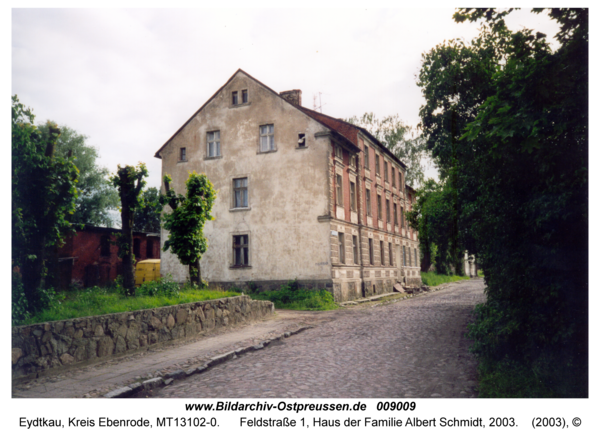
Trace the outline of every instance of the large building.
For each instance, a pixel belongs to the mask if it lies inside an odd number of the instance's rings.
[[[211,283],[225,287],[252,282],[261,287],[274,287],[295,278],[303,285],[326,288],[332,292],[336,301],[344,301],[392,291],[396,283],[412,286],[420,285],[417,233],[408,227],[403,213],[411,209],[414,191],[405,185],[406,166],[366,130],[301,106],[301,90],[294,90],[278,93],[239,69],[154,155],[162,160],[162,173],[171,175],[175,192],[184,194],[188,174],[192,171],[206,174],[218,192],[213,211],[214,220],[206,224],[204,232],[210,246],[201,261],[201,276]],[[161,274],[171,273],[177,281],[187,281],[188,271],[171,252],[161,254]],[[166,230],[162,230],[162,242],[167,238]]]

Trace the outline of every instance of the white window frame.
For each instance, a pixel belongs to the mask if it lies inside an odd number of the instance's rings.
[[[232,268],[242,268],[250,266],[250,243],[249,234],[236,234],[232,236]],[[240,255],[241,259],[242,260],[238,260],[238,254]],[[238,243],[236,243],[236,238],[239,238]],[[238,253],[238,249],[240,252]]]
[[[239,178],[233,178],[232,183],[232,191],[233,195],[232,202],[232,209],[238,209],[249,208],[249,195],[248,191],[249,185],[248,177],[241,177]],[[236,186],[237,180],[241,183],[245,182],[245,185]],[[238,193],[242,193],[241,198],[238,198]],[[245,193],[245,200],[244,197],[243,193]],[[244,199],[246,204],[244,205]]]
[[[259,126],[259,152],[264,153],[272,152],[276,150],[274,138],[274,124],[264,124]]]
[[[216,130],[207,132],[207,157],[213,158],[216,157],[220,157],[221,155],[220,134],[220,130]],[[211,154],[211,144],[215,144],[216,153]],[[210,138],[212,134],[212,139]]]

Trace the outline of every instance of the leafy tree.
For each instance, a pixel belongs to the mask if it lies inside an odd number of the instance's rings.
[[[429,157],[424,136],[416,134],[415,130],[401,120],[398,115],[394,115],[379,119],[372,113],[366,113],[361,117],[354,116],[346,120],[349,123],[365,128],[407,166],[405,179],[407,184],[413,188],[421,185],[424,180],[425,165]]]
[[[433,261],[438,274],[448,275],[453,268],[455,274],[459,275],[463,274],[463,251],[457,240],[457,232],[453,227],[456,220],[456,213],[453,192],[447,182],[439,183],[429,178],[417,192],[416,197],[417,201],[413,205],[412,210],[406,213],[407,220],[410,226],[419,232],[419,241],[421,256],[421,271],[428,271]]]
[[[142,206],[136,213],[134,220],[134,230],[143,232],[160,233],[160,217],[162,209],[162,205],[160,203],[160,194],[158,189],[154,187],[150,187],[142,192]]]
[[[548,14],[561,25],[558,50],[552,52],[543,34],[526,29],[514,33],[507,29],[503,19],[509,11],[500,12],[490,9],[461,9],[454,17],[457,22],[483,20],[480,36],[470,43],[449,41],[426,54],[419,79],[428,103],[421,108],[422,123],[430,148],[444,175],[450,179],[457,212],[457,227],[461,241],[482,263],[487,285],[487,303],[478,308],[478,319],[471,332],[480,361],[482,394],[490,396],[585,396],[587,392],[587,299],[588,161],[588,11],[584,9],[551,9]]]
[[[131,296],[135,294],[134,265],[135,258],[133,252],[133,227],[135,214],[142,207],[143,203],[141,194],[145,183],[144,178],[148,176],[148,172],[144,163],[139,163],[137,167],[133,166],[118,167],[117,173],[111,177],[111,181],[118,191],[121,202],[121,214],[122,230],[118,240],[119,252],[118,256],[122,259],[123,269],[123,282],[122,284],[126,294]]]
[[[34,114],[30,109],[21,104],[15,94],[12,98],[12,257],[13,265],[18,266],[22,274],[23,288],[29,311],[36,311],[44,306],[44,282],[47,272],[46,262],[50,248],[62,243],[67,232],[72,229],[69,218],[74,211],[78,192],[76,186],[78,171],[71,156],[63,157],[55,153],[56,144],[61,133],[57,126],[50,124],[42,131],[34,125]]]
[[[169,238],[165,242],[163,250],[168,252],[169,248],[177,256],[181,263],[188,266],[190,283],[201,285],[202,281],[200,269],[200,260],[208,247],[208,243],[203,234],[203,228],[206,221],[214,219],[210,214],[216,197],[216,193],[212,184],[205,174],[198,174],[192,171],[186,183],[187,197],[177,195],[170,185],[172,181],[169,175],[165,175],[164,180],[166,194],[161,196],[161,203],[170,207],[173,212],[164,214],[164,228],[170,232]]]
[[[61,133],[56,145],[56,154],[66,158],[70,152],[73,156],[73,160],[79,171],[79,175],[76,186],[80,194],[77,199],[75,212],[70,219],[72,223],[81,224],[87,224],[99,226],[104,225],[109,227],[114,226],[108,211],[118,209],[119,199],[117,192],[108,179],[109,173],[108,169],[97,166],[96,161],[99,156],[96,148],[86,144],[87,137],[66,126],[59,126]],[[50,122],[44,126],[39,127],[41,132],[47,135],[49,126],[53,126],[55,122]]]

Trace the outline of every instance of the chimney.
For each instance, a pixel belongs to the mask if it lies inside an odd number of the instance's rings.
[[[295,90],[291,90],[280,92],[280,96],[289,102],[296,105],[301,106],[302,104],[302,91],[298,89],[293,89]]]

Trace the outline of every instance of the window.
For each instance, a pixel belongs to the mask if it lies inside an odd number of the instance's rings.
[[[398,204],[394,203],[394,225],[397,226],[398,226],[398,220],[397,209],[397,205]]]
[[[401,224],[402,228],[405,228],[404,215],[404,210],[402,206],[401,209]]]
[[[237,105],[238,103],[238,93],[239,92],[235,91],[233,92],[232,93],[232,105]]]
[[[220,147],[220,131],[207,132],[207,157],[217,157],[221,156]]]
[[[350,181],[350,201],[351,205],[350,206],[352,211],[356,211],[356,203],[357,205],[356,198],[356,185],[354,182]]]
[[[275,150],[274,137],[274,124],[269,124],[260,126],[260,152],[266,152]]]
[[[140,259],[141,258],[140,243],[140,239],[134,239],[134,255],[136,259]]]
[[[382,208],[381,195],[377,195],[377,202],[378,216],[378,220],[382,220]]]
[[[243,208],[248,207],[248,178],[239,178],[233,180],[234,184],[234,208]]]
[[[306,148],[306,138],[304,133],[299,133],[298,136],[298,147],[304,148],[305,146]]]
[[[248,235],[238,235],[233,237],[233,267],[240,267],[249,266],[248,249]]]
[[[403,266],[406,266],[406,248],[407,247],[403,246]]]
[[[375,162],[376,168],[376,174],[379,175],[380,173],[380,165],[379,154],[378,156],[376,153],[375,158],[376,164]]]
[[[387,183],[389,181],[388,176],[389,178],[388,171],[388,164],[385,160],[384,163],[384,179]]]
[[[384,241],[380,240],[380,263],[383,267],[385,264],[385,260],[384,245]]]
[[[357,236],[353,235],[352,237],[353,253],[354,264],[359,264],[358,249],[358,240]]]
[[[389,264],[391,266],[393,266],[393,258],[392,243],[390,242],[388,242],[388,246]]]
[[[248,101],[248,90],[246,89],[247,90],[242,90],[242,103],[247,103]]]
[[[154,241],[149,239],[147,239],[146,242],[146,258],[148,259],[152,259],[154,256]]]
[[[372,216],[371,207],[371,193],[369,189],[366,189],[366,206],[367,214],[368,216]]]
[[[395,187],[395,180],[396,182],[395,173],[395,169],[392,165],[392,187]]]
[[[410,248],[408,250],[408,255],[409,261],[408,266],[412,266],[412,260]]]
[[[390,205],[389,200],[386,199],[386,219],[387,223],[389,223],[391,222],[390,217]]]
[[[344,233],[338,233],[339,256],[339,263],[341,264],[345,264],[345,252],[344,237]]]
[[[373,239],[371,238],[369,238],[369,259],[370,265],[374,265],[374,254],[373,243]]]
[[[370,168],[369,163],[369,149],[365,144],[364,151],[364,165],[366,169],[368,169]]]
[[[336,158],[340,159],[341,161],[343,158],[343,152],[341,147],[339,146],[335,146],[335,154]]]
[[[100,246],[101,250],[101,256],[104,257],[109,257],[110,255],[110,237],[106,235],[102,235],[101,238],[101,242]]]
[[[179,160],[182,161],[187,161],[186,150],[186,148],[180,148]]]
[[[339,206],[343,206],[343,200],[342,175],[336,174],[336,204]]]
[[[357,168],[357,154],[356,156],[355,154],[350,157],[350,166],[354,168]]]
[[[417,254],[417,249],[414,249],[414,258],[415,266],[419,265],[418,264],[417,259],[418,261]]]

